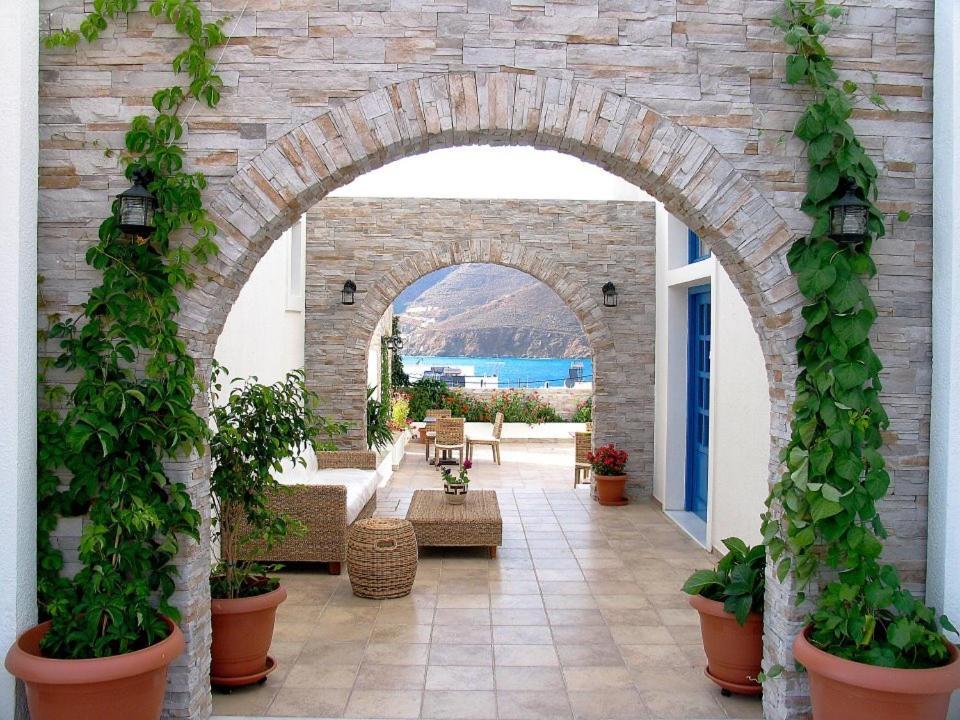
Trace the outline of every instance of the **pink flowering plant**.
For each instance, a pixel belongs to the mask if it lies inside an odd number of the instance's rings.
[[[451,484],[464,485],[469,484],[470,480],[467,472],[472,468],[472,461],[468,459],[464,459],[458,474],[454,476],[448,466],[441,466],[442,479],[447,484]]]
[[[615,476],[622,475],[628,459],[628,452],[618,449],[612,442],[595,450],[587,453],[587,459],[590,464],[595,475],[606,476]]]

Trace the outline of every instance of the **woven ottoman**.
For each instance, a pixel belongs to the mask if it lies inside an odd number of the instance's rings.
[[[408,595],[412,588],[417,569],[418,552],[416,536],[412,524],[405,520],[394,518],[370,518],[356,521],[352,527],[348,540],[346,557],[347,569],[354,594],[360,597],[379,599],[397,598]]]

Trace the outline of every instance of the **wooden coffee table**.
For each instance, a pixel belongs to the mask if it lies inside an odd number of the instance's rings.
[[[405,518],[413,525],[419,547],[486,547],[491,558],[496,556],[497,547],[502,544],[502,521],[496,492],[491,490],[469,490],[464,503],[460,505],[447,504],[442,490],[416,490]]]

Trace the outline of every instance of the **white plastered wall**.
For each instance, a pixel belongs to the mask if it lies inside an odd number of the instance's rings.
[[[0,76],[0,152],[0,296],[0,348],[0,477],[0,548],[0,649],[5,652],[19,632],[36,622],[36,361],[38,142],[38,111],[37,107],[39,11],[37,0],[0,1],[0,64],[5,70]],[[14,678],[0,671],[0,718],[26,717],[24,705],[17,702]]]
[[[368,353],[367,380],[367,387],[375,389],[373,397],[380,400],[381,373],[381,366],[383,346],[381,340],[384,336],[388,336],[392,333],[393,311],[392,307],[384,314],[371,338]]]
[[[760,540],[759,519],[767,493],[770,408],[768,384],[761,348],[747,307],[722,267],[711,257],[696,263],[688,264],[687,228],[658,204],[657,224],[656,397],[654,495],[666,511],[683,511],[685,498],[687,381],[687,301],[689,288],[706,284],[711,285],[712,338],[711,351],[710,446],[708,508],[705,535],[697,538],[709,548],[723,549],[719,541],[734,534],[753,544]]]
[[[933,301],[933,368],[929,500],[927,601],[951,617],[956,625],[960,619],[960,359],[960,204],[960,70],[957,66],[960,61],[960,9],[954,0],[938,0],[935,4],[934,134]],[[960,694],[955,694],[951,717],[960,719]]]
[[[231,377],[257,376],[260,382],[267,384],[280,380],[291,370],[302,368],[304,363],[304,305],[305,257],[304,226],[302,219],[300,223],[283,234],[260,260],[232,307],[216,347],[215,359],[229,369]]]

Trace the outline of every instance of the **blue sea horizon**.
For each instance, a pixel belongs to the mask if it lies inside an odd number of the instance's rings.
[[[575,363],[583,366],[583,380],[593,382],[592,358],[544,358],[488,357],[427,356],[402,355],[405,369],[409,372],[413,369],[428,369],[435,366],[473,366],[475,376],[497,375],[499,388],[527,388],[540,389],[546,387],[561,387],[569,376],[569,369]]]

